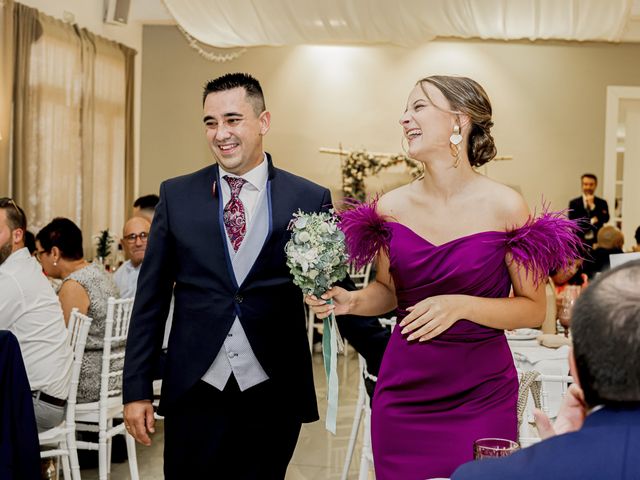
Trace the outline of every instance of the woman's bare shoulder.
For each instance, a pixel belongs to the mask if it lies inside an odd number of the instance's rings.
[[[409,185],[403,185],[382,195],[378,200],[377,209],[379,215],[395,218],[399,215],[397,214],[405,209],[408,202],[409,194]]]
[[[492,211],[495,212],[496,222],[506,229],[510,229],[521,226],[526,222],[530,215],[530,209],[521,194],[511,187],[491,179],[485,177],[485,181],[482,187],[491,206]]]

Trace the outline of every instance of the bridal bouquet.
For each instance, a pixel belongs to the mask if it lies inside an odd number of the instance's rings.
[[[319,297],[337,282],[345,277],[348,271],[345,237],[337,225],[338,220],[333,212],[305,213],[299,210],[292,218],[289,229],[292,233],[291,238],[285,247],[287,263],[294,278],[294,283],[301,288],[304,294]],[[335,434],[338,396],[337,361],[337,354],[343,347],[333,313],[323,321],[323,356],[328,388],[328,404],[326,422],[326,428]]]
[[[319,296],[328,290],[336,282],[343,279],[348,271],[347,262],[348,258],[345,246],[345,237],[343,233],[337,226],[337,219],[332,212],[308,213],[296,212],[288,228],[292,233],[291,239],[286,246],[287,263],[294,278],[294,283],[300,287],[304,294]]]

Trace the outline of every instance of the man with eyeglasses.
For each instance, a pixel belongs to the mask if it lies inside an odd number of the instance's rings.
[[[25,246],[26,216],[11,198],[0,198],[0,329],[8,329],[18,338],[32,393],[37,426],[40,432],[56,426],[63,420],[71,375],[73,353],[67,341],[67,333],[62,311],[58,298],[43,273],[40,265]]]
[[[139,216],[134,216],[125,223],[121,244],[127,260],[118,269],[115,273],[113,278],[119,290],[121,298],[128,298],[135,297],[140,270],[146,251],[149,232],[151,225],[147,218]],[[165,330],[162,349],[166,351],[173,312],[173,296]],[[164,354],[162,354],[159,360],[155,378],[161,378],[164,361]]]
[[[127,259],[114,275],[114,280],[120,292],[121,298],[130,298],[135,296],[137,282],[140,269],[145,254],[150,226],[150,222],[145,218],[136,216],[131,218],[125,223],[121,244]]]

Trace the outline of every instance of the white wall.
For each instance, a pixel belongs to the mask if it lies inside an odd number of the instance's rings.
[[[539,206],[543,196],[556,208],[566,208],[569,199],[580,194],[580,175],[586,171],[602,176],[603,168],[606,85],[640,85],[640,44],[494,42],[441,40],[413,48],[389,46],[312,46],[251,48],[237,60],[221,64],[205,60],[190,48],[174,26],[145,26],[144,42],[141,142],[141,193],[156,192],[161,180],[198,169],[211,162],[202,128],[201,89],[206,80],[231,71],[247,71],[262,81],[267,107],[272,113],[272,128],[265,138],[266,149],[272,153],[277,165],[328,186],[337,194],[340,188],[339,159],[318,153],[318,147],[366,148],[371,151],[400,152],[401,130],[397,121],[405,106],[407,94],[417,79],[430,74],[463,74],[478,80],[486,89],[494,105],[494,134],[500,155],[514,155],[513,161],[492,163],[487,167],[490,176],[508,184],[518,186],[531,206]],[[371,186],[389,188],[405,179],[401,174],[381,174],[382,181]]]
[[[137,188],[133,196],[137,195],[140,142],[140,118],[141,104],[140,97],[142,73],[142,25],[138,22],[130,22],[126,25],[110,25],[103,22],[103,14],[104,0],[19,0],[19,3],[29,6],[58,19],[66,19],[69,14],[73,16],[72,22],[98,35],[123,44],[137,51],[135,62],[134,125],[134,153],[135,175],[134,184]]]

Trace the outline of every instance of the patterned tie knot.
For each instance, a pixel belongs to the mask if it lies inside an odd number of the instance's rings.
[[[237,198],[242,188],[247,181],[240,177],[233,177],[226,175],[223,177],[229,185],[231,190],[231,194],[232,198]]]

